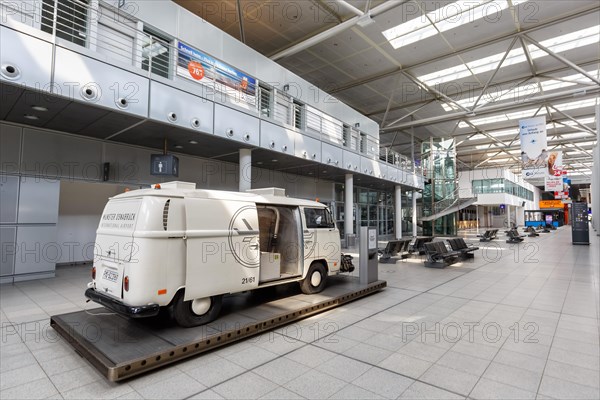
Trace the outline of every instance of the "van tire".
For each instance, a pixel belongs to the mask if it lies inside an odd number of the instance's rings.
[[[193,310],[193,304],[194,300],[184,301],[184,292],[182,291],[178,295],[173,308],[173,316],[175,320],[180,326],[187,327],[192,327],[206,324],[215,320],[219,316],[222,304],[222,295],[212,296],[210,298],[210,304],[208,307],[207,311],[200,315],[195,313]]]
[[[324,265],[319,262],[314,262],[310,267],[307,275],[301,282],[300,286],[301,290],[304,294],[313,294],[321,292],[325,288],[326,284],[327,276],[327,271]]]

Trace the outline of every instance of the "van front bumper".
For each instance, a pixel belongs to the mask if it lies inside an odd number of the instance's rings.
[[[88,288],[85,292],[85,296],[89,299],[119,314],[132,318],[140,318],[156,316],[159,312],[160,308],[159,304],[153,304],[138,306],[129,306],[125,305],[119,301],[97,291],[92,288]]]

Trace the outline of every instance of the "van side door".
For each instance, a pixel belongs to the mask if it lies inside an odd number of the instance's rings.
[[[318,225],[316,220],[317,216],[315,211],[318,209],[304,207],[302,210],[302,223],[303,227],[302,231],[303,235],[304,261],[304,269],[303,273],[307,273],[311,263],[316,259],[318,259],[318,252],[316,247],[317,243],[317,227]]]
[[[335,271],[339,269],[340,264],[340,243],[339,232],[336,227],[331,214],[327,208],[306,208],[303,209],[306,222],[305,237],[307,229],[313,235],[312,252],[313,256],[311,260],[318,259],[326,259],[330,271]],[[305,261],[308,261],[306,257],[307,246],[305,242]]]

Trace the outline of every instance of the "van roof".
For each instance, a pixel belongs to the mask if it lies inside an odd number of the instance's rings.
[[[319,202],[308,200],[281,196],[240,192],[200,189],[174,189],[168,188],[160,189],[148,188],[128,191],[110,198],[113,199],[131,198],[149,196],[183,198],[199,198],[214,199],[234,201],[250,201],[261,204],[272,204],[321,208],[327,207]]]

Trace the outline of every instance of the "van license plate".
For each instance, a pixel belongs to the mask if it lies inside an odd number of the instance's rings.
[[[103,279],[113,282],[117,282],[118,278],[118,273],[111,270],[106,269],[103,273]]]

